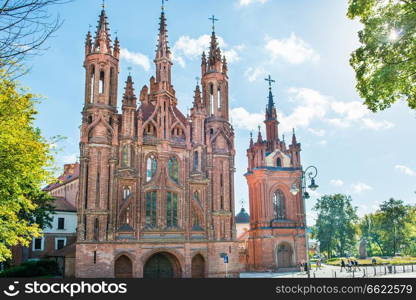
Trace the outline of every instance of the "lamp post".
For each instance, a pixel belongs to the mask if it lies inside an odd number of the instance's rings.
[[[310,273],[309,248],[307,229],[307,225],[306,210],[305,200],[309,199],[311,195],[307,192],[307,188],[313,191],[315,191],[320,187],[316,184],[315,179],[318,174],[318,169],[314,166],[310,166],[304,171],[302,171],[302,175],[300,185],[300,190],[296,181],[292,186],[290,191],[295,197],[300,192],[302,193],[302,197],[304,213],[303,214],[304,218],[305,236],[305,243],[307,270],[308,278],[310,278]],[[307,181],[311,182],[307,185]]]

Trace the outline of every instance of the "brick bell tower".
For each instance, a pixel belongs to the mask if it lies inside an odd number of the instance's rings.
[[[211,232],[213,240],[235,240],[236,234],[234,220],[234,175],[235,171],[234,160],[235,155],[234,142],[234,131],[229,121],[228,78],[227,74],[228,70],[226,58],[222,57],[215,31],[215,15],[211,19],[213,23],[209,53],[208,57],[203,52],[201,65],[202,77],[202,103],[196,105],[201,107],[198,111],[206,113],[204,125],[205,129],[207,168],[208,177],[211,183],[208,197],[212,199],[210,210],[212,211],[212,219]],[[196,95],[195,99],[199,99],[199,87],[197,87]]]
[[[297,141],[295,133],[293,131],[292,144],[287,146],[285,140],[280,140],[278,130],[279,123],[272,91],[272,80],[270,76],[265,80],[269,82],[269,93],[265,116],[267,139],[263,139],[260,129],[255,143],[251,135],[249,150],[247,150],[248,164],[248,171],[245,175],[249,186],[250,228],[248,247],[248,269],[254,271],[281,271],[295,268],[298,262],[306,261],[305,234],[304,216],[305,212],[300,192],[295,197],[290,191],[293,184],[300,184],[302,176],[302,167],[300,158],[301,146]]]
[[[80,151],[80,199],[78,209],[78,242],[103,241],[111,239],[112,220],[111,215],[111,199],[113,183],[113,176],[117,155],[115,151],[118,144],[118,128],[119,118],[117,112],[117,93],[120,49],[118,39],[112,45],[106,13],[103,7],[100,16],[94,39],[89,31],[86,38],[84,67],[86,71],[85,100],[82,116]]]

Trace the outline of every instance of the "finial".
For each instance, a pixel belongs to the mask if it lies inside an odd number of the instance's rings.
[[[162,0],[162,7],[161,8],[163,13],[164,11],[165,5],[165,1],[169,1],[167,0]]]
[[[253,132],[250,132],[250,137],[252,140],[253,136]]]
[[[88,25],[89,29],[88,31],[91,32],[92,25],[90,24]]]
[[[104,11],[105,7],[105,0],[102,0],[102,8]]]
[[[295,135],[295,128],[291,129],[293,130],[293,135]]]
[[[212,26],[212,32],[215,32],[215,22],[220,20],[218,19],[217,18],[216,20],[215,15],[211,15],[213,16],[208,19],[211,20],[213,25]]]
[[[196,86],[199,86],[200,78],[198,77],[195,78],[196,82]]]
[[[118,38],[118,30],[116,30],[115,33],[115,37]]]
[[[244,203],[245,203],[244,199],[241,199],[241,204],[243,210],[244,208]]]
[[[131,76],[131,72],[132,68],[131,66],[128,67],[129,75],[130,76]]]
[[[269,75],[268,78],[265,79],[265,81],[268,81],[269,85],[269,89],[271,92],[272,87],[272,83],[275,83],[276,81],[272,79],[271,75]]]
[[[261,131],[261,126],[259,124],[258,128],[260,134]]]

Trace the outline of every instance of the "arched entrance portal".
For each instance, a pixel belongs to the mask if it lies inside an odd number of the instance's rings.
[[[292,246],[286,243],[283,243],[278,246],[277,250],[277,254],[278,268],[289,268],[294,267],[293,262],[292,255],[293,257],[293,251]]]
[[[132,278],[133,276],[132,267],[132,263],[130,259],[127,256],[123,255],[116,260],[115,265],[115,278]]]
[[[192,278],[204,278],[205,276],[205,261],[202,255],[199,254],[195,256],[194,257],[192,260]]]
[[[179,262],[176,257],[169,253],[163,252],[152,255],[145,264],[143,272],[143,278],[154,279],[177,278],[181,278],[182,274],[181,269]]]

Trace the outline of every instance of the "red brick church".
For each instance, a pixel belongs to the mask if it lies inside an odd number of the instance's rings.
[[[270,84],[268,102],[265,115],[266,135],[264,140],[260,130],[256,141],[251,136],[249,149],[247,150],[248,164],[248,171],[245,175],[248,183],[249,191],[250,219],[250,229],[247,244],[247,269],[251,271],[277,271],[292,270],[300,263],[307,262],[305,232],[305,210],[302,199],[302,193],[297,192],[293,195],[293,187],[298,190],[302,184],[301,146],[298,142],[294,131],[291,144],[287,145],[284,139],[280,139],[278,130],[279,124],[271,86],[272,81],[270,75],[268,80]]]
[[[94,38],[88,31],[85,47],[85,102],[82,113],[77,241],[76,250],[76,277],[115,277],[176,278],[225,277],[225,267],[222,255],[227,254],[229,258],[228,276],[238,276],[240,269],[234,217],[234,132],[229,120],[228,72],[226,59],[222,56],[215,31],[212,32],[209,53],[202,54],[201,73],[201,86],[197,85],[190,116],[186,116],[177,108],[178,101],[172,81],[172,60],[168,40],[165,12],[161,13],[155,62],[156,75],[150,78],[149,85],[142,88],[139,94],[135,93],[132,76],[128,76],[122,100],[122,112],[117,111],[120,47],[117,37],[112,43],[106,12],[103,8]]]

